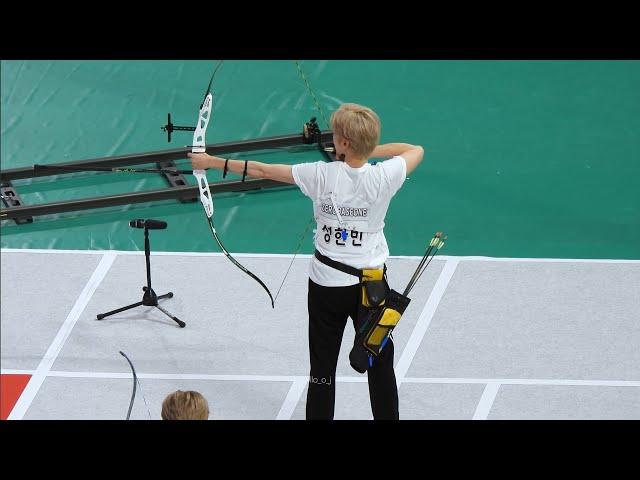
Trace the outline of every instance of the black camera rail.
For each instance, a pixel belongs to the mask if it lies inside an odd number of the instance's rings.
[[[35,216],[161,200],[176,199],[183,202],[197,200],[200,188],[196,185],[187,185],[185,180],[179,175],[163,174],[171,186],[163,189],[148,191],[32,205],[25,205],[11,181],[15,180],[68,173],[60,170],[37,169],[30,167],[0,170],[0,181],[2,189],[2,199],[5,206],[0,212],[0,220],[13,220],[17,223],[30,223]],[[302,134],[285,135],[206,145],[207,154],[219,156],[225,154],[284,148],[314,143],[328,162],[336,159],[334,153],[328,151],[333,147],[331,131],[320,131],[313,117],[310,122],[306,123]],[[187,158],[187,154],[191,151],[190,147],[84,160],[54,164],[51,166],[94,167],[119,167],[155,163],[160,168],[172,168],[173,161]],[[209,182],[211,193],[235,192],[291,186],[289,184],[265,179],[258,180]]]

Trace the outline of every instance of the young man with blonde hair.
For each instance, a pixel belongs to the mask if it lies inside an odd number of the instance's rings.
[[[194,169],[224,169],[227,162],[229,171],[240,174],[246,169],[248,176],[279,181],[297,185],[313,202],[317,227],[315,239],[316,252],[310,264],[308,290],[310,373],[306,409],[306,419],[333,419],[335,400],[335,374],[342,337],[347,320],[350,316],[357,331],[361,323],[358,318],[362,292],[360,279],[344,270],[383,269],[389,252],[383,229],[385,216],[391,199],[402,185],[405,179],[423,160],[423,147],[402,143],[379,144],[381,125],[377,114],[369,108],[353,103],[345,103],[330,117],[336,156],[342,161],[327,163],[323,161],[293,165],[277,165],[251,161],[227,160],[205,154],[189,154]],[[393,364],[394,348],[390,339],[367,370],[371,405],[374,419],[399,419],[398,396]],[[369,158],[392,157],[374,165],[368,163]],[[340,271],[336,266],[347,267]]]
[[[184,391],[178,390],[166,396],[163,402],[162,407],[161,416],[163,420],[208,420],[209,416],[209,408],[207,400],[199,392],[193,391]]]

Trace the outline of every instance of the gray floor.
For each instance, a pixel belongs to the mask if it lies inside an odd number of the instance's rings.
[[[1,374],[26,373],[34,375],[9,418],[42,419],[124,419],[133,386],[129,366],[118,352],[122,349],[134,363],[140,382],[131,418],[158,419],[163,396],[176,389],[201,391],[209,401],[214,419],[304,419],[308,366],[306,296],[308,256],[298,255],[273,311],[264,290],[221,255],[153,254],[151,259],[153,288],[159,295],[171,290],[175,297],[161,301],[165,308],[188,324],[183,330],[153,307],[141,307],[97,321],[96,314],[141,300],[145,274],[144,255],[139,252],[78,252],[1,250]],[[434,261],[411,294],[412,302],[394,333],[401,419],[640,419],[640,262],[610,261],[542,261],[442,257]],[[336,419],[371,419],[366,377],[352,370],[347,359],[354,333],[349,325],[344,335],[337,374]],[[275,295],[292,258],[287,256],[237,256],[238,260],[268,284]],[[391,258],[388,263],[391,287],[404,288],[419,258]]]

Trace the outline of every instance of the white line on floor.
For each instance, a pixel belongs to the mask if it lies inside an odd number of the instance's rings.
[[[570,386],[629,387],[640,387],[640,380],[589,380],[567,379],[532,379],[494,378],[449,378],[427,377],[423,378],[417,377],[404,377],[403,383],[422,384],[484,384],[495,383],[505,385],[532,385],[549,386],[553,385]],[[138,378],[161,380],[201,380],[224,381],[294,382],[301,379],[307,381],[308,377],[296,375],[231,375],[199,374],[137,373]],[[92,372],[70,371],[49,371],[46,377],[90,378],[131,379],[131,372]],[[367,376],[337,376],[336,381],[342,383],[367,383]],[[36,370],[23,370],[1,369],[0,374],[34,374]]]
[[[623,387],[640,387],[640,381],[626,380],[588,380],[566,379],[520,379],[498,378],[422,378],[410,377],[403,380],[404,384],[405,383],[447,384],[445,383],[456,384],[480,384],[497,383],[507,385],[545,385],[549,386],[553,385],[568,386],[600,386]]]
[[[49,347],[10,414],[8,419],[22,419],[38,392],[40,388],[56,359],[63,347],[73,328],[95,291],[98,287],[116,258],[115,254],[110,252],[103,255],[101,260],[94,271],[59,330],[56,336]]]
[[[300,401],[301,397],[308,382],[308,376],[298,378],[293,382],[289,391],[275,420],[290,420],[294,413],[296,407]]]
[[[469,256],[457,256],[439,255],[433,259],[442,261],[455,259],[459,261],[509,262],[524,262],[573,263],[594,263],[617,264],[640,264],[640,260],[628,259],[581,259],[559,258],[526,258],[504,257]],[[46,249],[25,249],[1,248],[0,252],[5,253],[35,253],[68,254],[81,254],[98,255],[112,252],[119,255],[144,255],[144,251],[94,250],[68,250]],[[224,253],[214,252],[159,252],[154,251],[151,255],[170,256],[209,256],[213,257],[224,256]],[[234,257],[271,258],[293,258],[293,254],[238,253],[233,253]],[[423,256],[392,256],[388,259],[419,259]],[[311,258],[312,254],[298,254],[296,258]]]
[[[227,381],[253,381],[276,382],[291,382],[302,377],[298,376],[280,376],[258,375],[226,375],[204,374],[186,374],[140,373],[136,372],[138,378],[146,379],[167,380],[204,380]],[[131,373],[107,372],[81,372],[59,371],[50,371],[48,376],[55,377],[84,378],[132,378]]]
[[[441,272],[410,336],[400,358],[397,363],[395,368],[398,386],[401,384],[421,343],[426,332],[438,306],[453,275],[459,262],[457,259],[449,259],[445,264]]]
[[[487,419],[496,396],[500,387],[500,383],[491,382],[487,384],[485,388],[477,406],[474,414],[471,420],[485,420]]]

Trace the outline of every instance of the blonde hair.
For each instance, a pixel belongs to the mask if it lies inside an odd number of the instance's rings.
[[[378,116],[374,111],[367,107],[353,103],[344,103],[331,115],[331,126],[334,133],[343,137],[349,141],[351,150],[357,155],[363,156],[367,157],[375,148],[379,142],[381,127],[381,123]]]
[[[168,395],[163,401],[161,415],[163,420],[207,420],[209,416],[209,409],[207,401],[199,392],[193,391],[183,391],[179,390]]]

